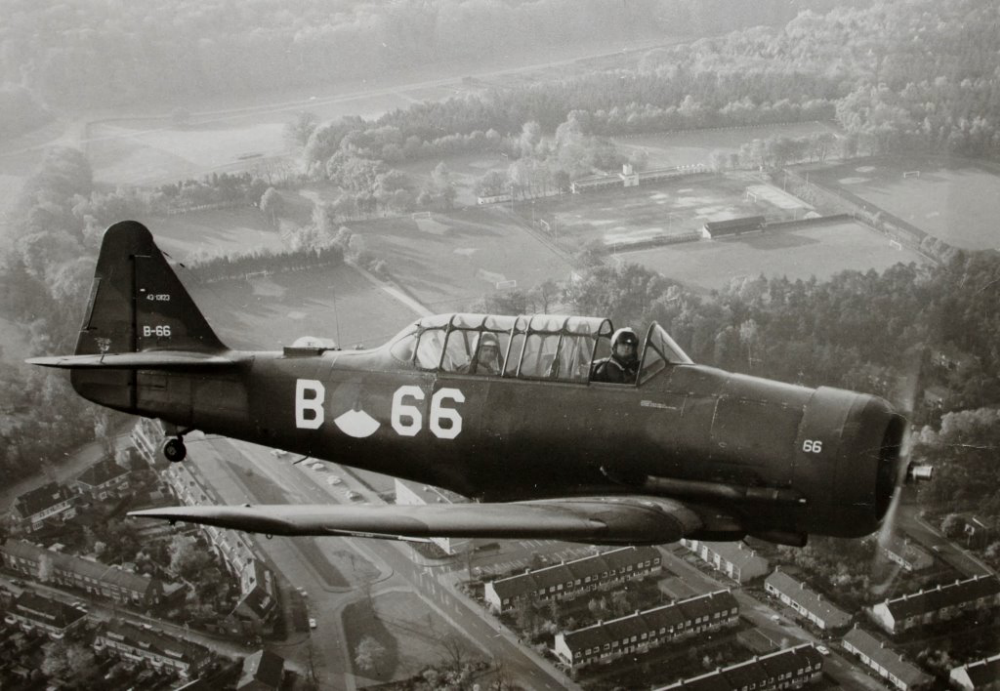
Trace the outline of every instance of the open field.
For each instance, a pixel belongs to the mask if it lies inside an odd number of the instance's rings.
[[[648,168],[652,169],[701,164],[707,164],[711,153],[717,150],[728,153],[739,151],[743,144],[759,139],[781,136],[795,138],[830,132],[835,134],[839,131],[830,124],[821,122],[806,122],[789,124],[679,131],[655,134],[612,137],[613,141],[627,154],[630,150],[644,150],[648,156]]]
[[[809,172],[810,180],[832,189],[842,189],[884,210],[958,248],[976,250],[1000,248],[1000,230],[996,224],[1000,214],[1000,174],[983,164],[952,160],[913,157],[896,159],[878,159]]]
[[[809,207],[774,188],[774,194],[763,194],[763,189],[757,189],[757,201],[747,198],[746,189],[752,186],[762,188],[760,181],[743,175],[718,176],[712,175],[697,175],[628,189],[621,188],[536,200],[534,204],[534,216],[547,220],[555,230],[555,241],[567,252],[573,253],[590,241],[625,242],[651,235],[683,235],[698,231],[707,222],[756,215],[765,215],[770,218],[793,219],[797,212],[800,218]],[[529,207],[519,203],[518,208],[522,216],[530,215]]]
[[[284,248],[279,232],[274,229],[264,214],[254,207],[247,206],[230,209],[209,210],[166,216],[158,216],[146,219],[136,218],[146,224],[156,238],[158,245],[175,259],[182,262],[199,252],[213,254],[220,252],[228,253],[258,247],[279,250]]]
[[[516,281],[518,288],[527,289],[548,279],[563,280],[572,272],[572,266],[561,255],[539,242],[502,208],[470,208],[448,214],[435,214],[429,219],[395,218],[347,225],[362,238],[365,247],[386,260],[391,274],[434,313],[465,309],[470,303],[495,290],[496,283],[503,281]]]
[[[790,280],[816,278],[822,281],[845,269],[881,271],[899,262],[925,261],[921,256],[906,249],[892,249],[885,238],[853,221],[772,231],[717,240],[686,243],[619,255],[623,260],[642,264],[692,288],[704,290],[720,289],[733,279],[759,276],[787,276]]]
[[[333,339],[347,348],[357,345],[376,346],[386,341],[418,316],[364,278],[354,269],[346,265],[327,269],[307,272],[289,272],[266,277],[255,277],[248,282],[238,280],[191,286],[192,295],[223,341],[233,348],[273,350],[293,343],[298,337],[306,335]],[[181,269],[182,280],[186,277]]]
[[[373,609],[363,600],[347,606],[342,617],[347,639],[346,644],[352,655],[362,637],[371,636],[380,642],[386,649],[385,661],[378,669],[366,671],[355,668],[358,685],[363,687],[374,683],[405,679],[417,674],[428,666],[446,661],[446,650],[441,643],[452,635],[458,635],[451,626],[414,593],[396,591],[380,593],[372,599]]]

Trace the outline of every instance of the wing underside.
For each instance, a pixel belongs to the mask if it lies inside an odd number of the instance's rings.
[[[405,506],[301,505],[191,506],[162,508],[131,512],[132,516],[202,524],[271,535],[355,536],[423,541],[433,537],[448,537],[514,539],[551,539],[594,544],[662,544],[674,542],[703,526],[698,515],[682,503],[667,499],[643,497],[614,497],[610,498],[582,498],[521,502]]]

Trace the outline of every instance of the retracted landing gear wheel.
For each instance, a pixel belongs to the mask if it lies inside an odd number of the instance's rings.
[[[178,438],[173,438],[165,441],[161,447],[161,451],[164,457],[169,461],[173,463],[179,462],[184,460],[186,456],[186,447],[183,441]]]

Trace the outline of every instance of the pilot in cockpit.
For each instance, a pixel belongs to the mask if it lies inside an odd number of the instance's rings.
[[[496,336],[491,333],[484,333],[480,335],[475,359],[466,366],[467,374],[498,375],[502,373],[503,368],[501,358],[500,346]]]
[[[639,366],[638,355],[638,337],[631,328],[626,327],[618,330],[613,334],[611,341],[612,355],[594,363],[591,373],[591,381],[635,384]]]

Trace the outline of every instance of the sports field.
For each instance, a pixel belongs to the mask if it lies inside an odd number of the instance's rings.
[[[494,292],[498,283],[507,282],[506,286],[526,289],[550,279],[561,281],[570,275],[573,267],[563,256],[541,243],[517,222],[509,217],[506,208],[470,208],[448,214],[434,214],[428,219],[397,218],[347,225],[361,237],[365,247],[386,260],[391,274],[433,312],[463,310],[486,294]]]
[[[1000,174],[984,165],[951,160],[924,158],[900,159],[878,159],[816,171],[810,170],[810,179],[832,189],[840,188],[894,215],[955,247],[973,250],[1000,249],[1000,227],[996,224],[1000,214]]]
[[[617,188],[535,201],[534,214],[550,223],[555,230],[555,242],[567,252],[574,253],[588,242],[621,243],[658,235],[682,235],[698,232],[706,221],[715,221],[762,214],[773,220],[788,220],[806,214],[811,207],[771,186],[762,184],[758,179],[742,174],[724,176],[700,175],[626,189]],[[522,203],[517,206],[522,216],[527,216],[531,210]]]
[[[647,168],[651,169],[702,164],[707,164],[712,151],[736,152],[745,144],[754,140],[780,136],[795,138],[825,133],[837,134],[837,129],[828,124],[820,122],[806,122],[781,125],[768,125],[700,130],[688,130],[656,134],[613,137],[613,141],[627,154],[631,150],[643,150],[649,158]]]
[[[621,260],[642,264],[689,287],[706,291],[723,287],[731,280],[744,277],[769,276],[787,276],[790,280],[816,278],[822,281],[845,269],[881,271],[899,262],[924,261],[922,257],[906,249],[893,249],[884,237],[855,222],[842,222],[779,230],[709,241],[700,241],[618,255]]]
[[[190,286],[193,297],[223,341],[233,348],[275,350],[292,343],[300,336],[331,338],[344,347],[380,345],[417,318],[416,314],[363,277],[347,265],[323,270],[281,273],[273,276]],[[186,273],[181,269],[180,274],[183,281]]]

